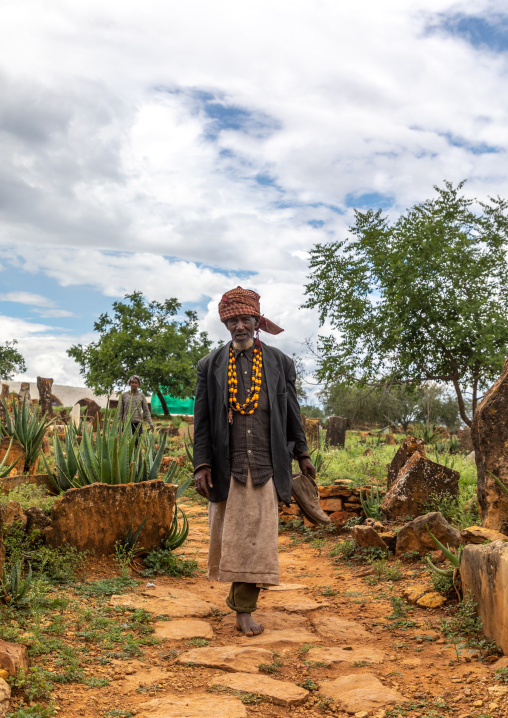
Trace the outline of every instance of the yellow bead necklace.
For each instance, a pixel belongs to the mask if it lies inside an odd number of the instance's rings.
[[[233,412],[235,411],[241,414],[253,414],[258,407],[259,393],[261,387],[262,369],[263,360],[261,347],[255,347],[254,352],[251,381],[251,388],[244,402],[241,406],[237,399],[237,392],[238,384],[235,357],[233,347],[230,346],[229,354],[228,373],[229,405],[229,423],[233,424]]]

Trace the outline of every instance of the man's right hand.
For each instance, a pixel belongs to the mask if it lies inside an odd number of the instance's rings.
[[[196,472],[194,476],[194,484],[197,491],[200,495],[208,499],[209,499],[209,494],[208,487],[212,488],[213,486],[211,473],[211,469],[207,467],[203,467]]]

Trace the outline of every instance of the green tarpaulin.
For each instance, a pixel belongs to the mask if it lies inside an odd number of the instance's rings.
[[[183,399],[174,398],[168,395],[164,395],[165,400],[170,414],[185,415],[192,415],[194,412],[194,400],[189,398]],[[164,412],[159,398],[154,394],[151,398],[151,411],[152,415],[162,415]]]

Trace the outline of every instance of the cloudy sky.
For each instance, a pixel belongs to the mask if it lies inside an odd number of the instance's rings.
[[[59,384],[82,384],[77,365],[64,352],[72,343],[90,341],[94,320],[127,292],[140,289],[150,299],[176,298],[199,313],[201,324],[214,340],[225,335],[215,307],[224,290],[240,284],[260,291],[264,313],[287,330],[271,341],[289,353],[304,353],[303,341],[319,332],[316,313],[301,309],[310,247],[346,235],[354,208],[383,207],[392,215],[432,195],[432,185],[468,178],[467,192],[483,198],[492,193],[508,197],[508,91],[508,16],[505,2],[493,1],[399,0],[346,2],[342,0],[214,0],[122,0],[1,0],[0,13],[0,342],[16,338],[27,361],[27,379],[49,375]]]

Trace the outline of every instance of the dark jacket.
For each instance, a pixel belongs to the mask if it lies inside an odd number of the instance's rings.
[[[209,490],[211,502],[219,502],[228,498],[231,473],[230,467],[227,372],[230,342],[199,361],[197,368],[197,382],[194,415],[194,468],[209,464],[211,468],[213,487]],[[270,426],[273,478],[280,500],[289,505],[291,498],[291,459],[308,451],[295,388],[296,373],[293,360],[276,348],[263,344],[263,364],[270,405]]]

